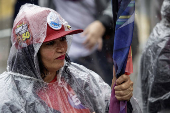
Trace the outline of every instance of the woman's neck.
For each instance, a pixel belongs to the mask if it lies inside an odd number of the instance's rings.
[[[43,80],[48,83],[49,83],[57,76],[57,72],[55,71],[53,72],[48,72],[48,73],[44,79]]]

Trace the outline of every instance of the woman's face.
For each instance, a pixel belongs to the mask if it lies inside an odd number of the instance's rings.
[[[49,72],[54,71],[58,71],[64,64],[65,55],[67,50],[67,44],[66,37],[61,37],[63,38],[59,38],[48,42],[43,43],[41,47],[39,53],[40,51],[41,60],[44,66]]]

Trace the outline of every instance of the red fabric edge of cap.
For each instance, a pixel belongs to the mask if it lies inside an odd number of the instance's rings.
[[[67,35],[77,34],[83,32],[83,30],[81,29],[77,29],[79,30],[73,30],[60,32],[60,34],[54,34],[47,37],[49,38],[45,38],[44,42],[46,42],[59,38],[63,37]]]

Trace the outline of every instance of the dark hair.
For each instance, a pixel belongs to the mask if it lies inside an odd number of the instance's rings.
[[[42,62],[40,53],[39,51],[37,55],[39,64],[40,73],[42,77],[43,80],[46,76],[48,72],[48,71],[43,64],[43,62]],[[45,69],[45,73],[44,71]]]
[[[30,45],[21,49],[18,49],[16,53],[15,52],[15,56],[14,54],[11,59],[8,59],[9,71],[16,72],[14,73],[19,73],[25,75],[27,75],[31,77],[38,78],[37,73],[38,75],[36,68],[35,70],[34,57],[34,53],[35,53],[33,45]]]

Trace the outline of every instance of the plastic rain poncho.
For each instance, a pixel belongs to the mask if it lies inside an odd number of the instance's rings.
[[[149,38],[142,56],[141,63],[139,80],[141,80],[142,102],[143,100],[143,113],[169,113],[170,111],[170,0],[164,0],[161,12],[163,20],[155,26]],[[140,98],[140,95],[135,98]]]
[[[40,71],[39,65],[38,52],[46,36],[47,22],[47,17],[43,15],[47,15],[51,12],[53,12],[61,19],[64,26],[67,26],[68,24],[59,14],[52,10],[47,8],[41,8],[41,7],[29,4],[25,4],[27,5],[22,6],[19,13],[16,18],[14,22],[11,38],[12,45],[9,56],[7,64],[7,71],[0,75],[0,112],[3,113],[90,113],[94,112],[99,113],[104,113],[108,105],[110,97],[111,92],[111,88],[95,73],[93,71],[89,70],[82,66],[74,63],[70,63],[65,60],[65,64],[59,71],[55,82],[49,83],[44,82],[41,76]],[[68,51],[70,46],[72,36],[66,36],[68,47]]]

